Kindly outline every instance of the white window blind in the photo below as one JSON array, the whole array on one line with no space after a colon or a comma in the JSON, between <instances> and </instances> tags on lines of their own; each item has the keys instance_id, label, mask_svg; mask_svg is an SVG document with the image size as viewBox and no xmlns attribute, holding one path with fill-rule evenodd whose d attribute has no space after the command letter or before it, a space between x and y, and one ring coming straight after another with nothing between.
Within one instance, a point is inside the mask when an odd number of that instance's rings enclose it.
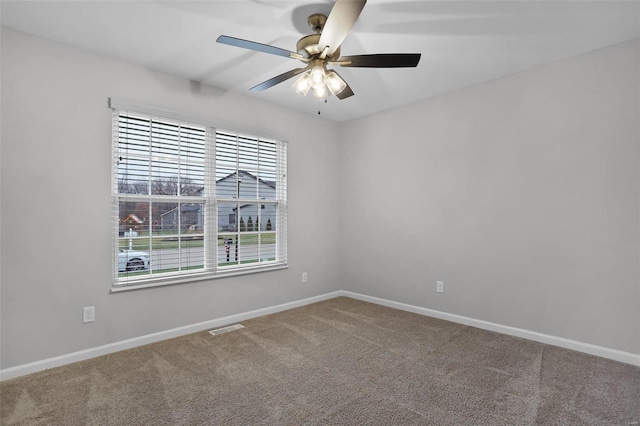
<instances>
[{"instance_id":1,"label":"white window blind","mask_svg":"<svg viewBox=\"0 0 640 426\"><path fill-rule=\"evenodd\" d=\"M136 112L113 109L113 162L114 286L136 286L259 271L287 264L286 228L287 210L286 142L220 130L213 127Z\"/></svg>"},{"instance_id":2,"label":"white window blind","mask_svg":"<svg viewBox=\"0 0 640 426\"><path fill-rule=\"evenodd\" d=\"M218 259L218 266L227 266L273 262L280 258L286 258L286 246L278 243L278 235L286 235L286 146L276 141L263 139L221 131L216 131L216 184L217 206L217 231L224 244L224 257Z\"/></svg>"}]
</instances>

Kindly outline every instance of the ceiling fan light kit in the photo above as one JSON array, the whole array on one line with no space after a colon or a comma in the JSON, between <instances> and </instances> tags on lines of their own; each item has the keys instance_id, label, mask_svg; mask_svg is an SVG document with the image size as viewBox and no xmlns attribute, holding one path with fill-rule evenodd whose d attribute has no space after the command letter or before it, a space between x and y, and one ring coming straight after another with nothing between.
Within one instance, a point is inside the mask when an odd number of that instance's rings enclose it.
<instances>
[{"instance_id":1,"label":"ceiling fan light kit","mask_svg":"<svg viewBox=\"0 0 640 426\"><path fill-rule=\"evenodd\" d=\"M340 46L355 23L364 7L366 0L336 0L328 17L322 14L311 14L307 21L314 34L304 36L296 43L296 52L288 51L277 47L223 35L217 38L217 42L247 49L295 59L305 63L306 67L292 70L272 78L251 88L252 91L262 91L300 74L292 86L297 93L305 97L311 89L314 100L325 101L330 93L341 100L353 96L353 92L344 79L333 69L328 70L326 65L353 67L387 68L398 67L416 67L421 57L420 53L397 53L358 55L344 57L340 56Z\"/></svg>"},{"instance_id":2,"label":"ceiling fan light kit","mask_svg":"<svg viewBox=\"0 0 640 426\"><path fill-rule=\"evenodd\" d=\"M292 85L295 91L302 96L306 96L310 89L312 90L313 98L322 102L327 99L329 92L336 97L346 89L347 84L335 71L331 70L327 72L323 67L315 67L308 71L304 72Z\"/></svg>"}]
</instances>

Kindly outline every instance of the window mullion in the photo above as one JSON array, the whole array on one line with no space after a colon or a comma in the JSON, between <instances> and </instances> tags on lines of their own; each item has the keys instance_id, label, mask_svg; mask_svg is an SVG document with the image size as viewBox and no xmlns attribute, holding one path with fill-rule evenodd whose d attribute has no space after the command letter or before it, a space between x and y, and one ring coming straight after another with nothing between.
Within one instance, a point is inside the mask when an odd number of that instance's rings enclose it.
<instances>
[{"instance_id":1,"label":"window mullion","mask_svg":"<svg viewBox=\"0 0 640 426\"><path fill-rule=\"evenodd\" d=\"M153 162L153 121L151 118L149 122L148 137L148 157L147 161L148 167L148 173L147 194L152 196Z\"/></svg>"},{"instance_id":2,"label":"window mullion","mask_svg":"<svg viewBox=\"0 0 640 426\"><path fill-rule=\"evenodd\" d=\"M204 155L205 187L204 195L206 200L204 224L205 222L205 241L209 242L205 246L205 270L215 271L217 267L218 246L217 245L217 204L215 199L216 187L216 173L215 166L216 162L215 131L214 127L207 127L205 135L205 151Z\"/></svg>"}]
</instances>

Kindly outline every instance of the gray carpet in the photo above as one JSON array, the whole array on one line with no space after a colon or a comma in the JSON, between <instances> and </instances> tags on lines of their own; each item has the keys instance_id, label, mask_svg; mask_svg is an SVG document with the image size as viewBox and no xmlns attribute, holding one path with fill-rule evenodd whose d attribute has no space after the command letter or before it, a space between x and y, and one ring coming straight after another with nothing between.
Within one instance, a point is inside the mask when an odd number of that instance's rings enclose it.
<instances>
[{"instance_id":1,"label":"gray carpet","mask_svg":"<svg viewBox=\"0 0 640 426\"><path fill-rule=\"evenodd\" d=\"M246 328L217 336L201 332L57 368L0 383L1 425L344 425L609 425L633 425L640 421L640 368L634 366L343 297L243 322Z\"/></svg>"}]
</instances>

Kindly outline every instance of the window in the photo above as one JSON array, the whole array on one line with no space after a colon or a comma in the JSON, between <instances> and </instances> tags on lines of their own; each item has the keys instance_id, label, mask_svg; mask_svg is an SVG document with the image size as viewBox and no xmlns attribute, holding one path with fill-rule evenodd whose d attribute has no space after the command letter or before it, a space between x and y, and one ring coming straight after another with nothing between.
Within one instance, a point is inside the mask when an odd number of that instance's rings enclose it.
<instances>
[{"instance_id":1,"label":"window","mask_svg":"<svg viewBox=\"0 0 640 426\"><path fill-rule=\"evenodd\" d=\"M111 100L113 111L113 161L114 287L120 287L172 283L186 280L265 270L287 266L286 221L287 216L286 143L277 140L252 136L199 124L194 120L169 118L117 108Z\"/></svg>"}]
</instances>

